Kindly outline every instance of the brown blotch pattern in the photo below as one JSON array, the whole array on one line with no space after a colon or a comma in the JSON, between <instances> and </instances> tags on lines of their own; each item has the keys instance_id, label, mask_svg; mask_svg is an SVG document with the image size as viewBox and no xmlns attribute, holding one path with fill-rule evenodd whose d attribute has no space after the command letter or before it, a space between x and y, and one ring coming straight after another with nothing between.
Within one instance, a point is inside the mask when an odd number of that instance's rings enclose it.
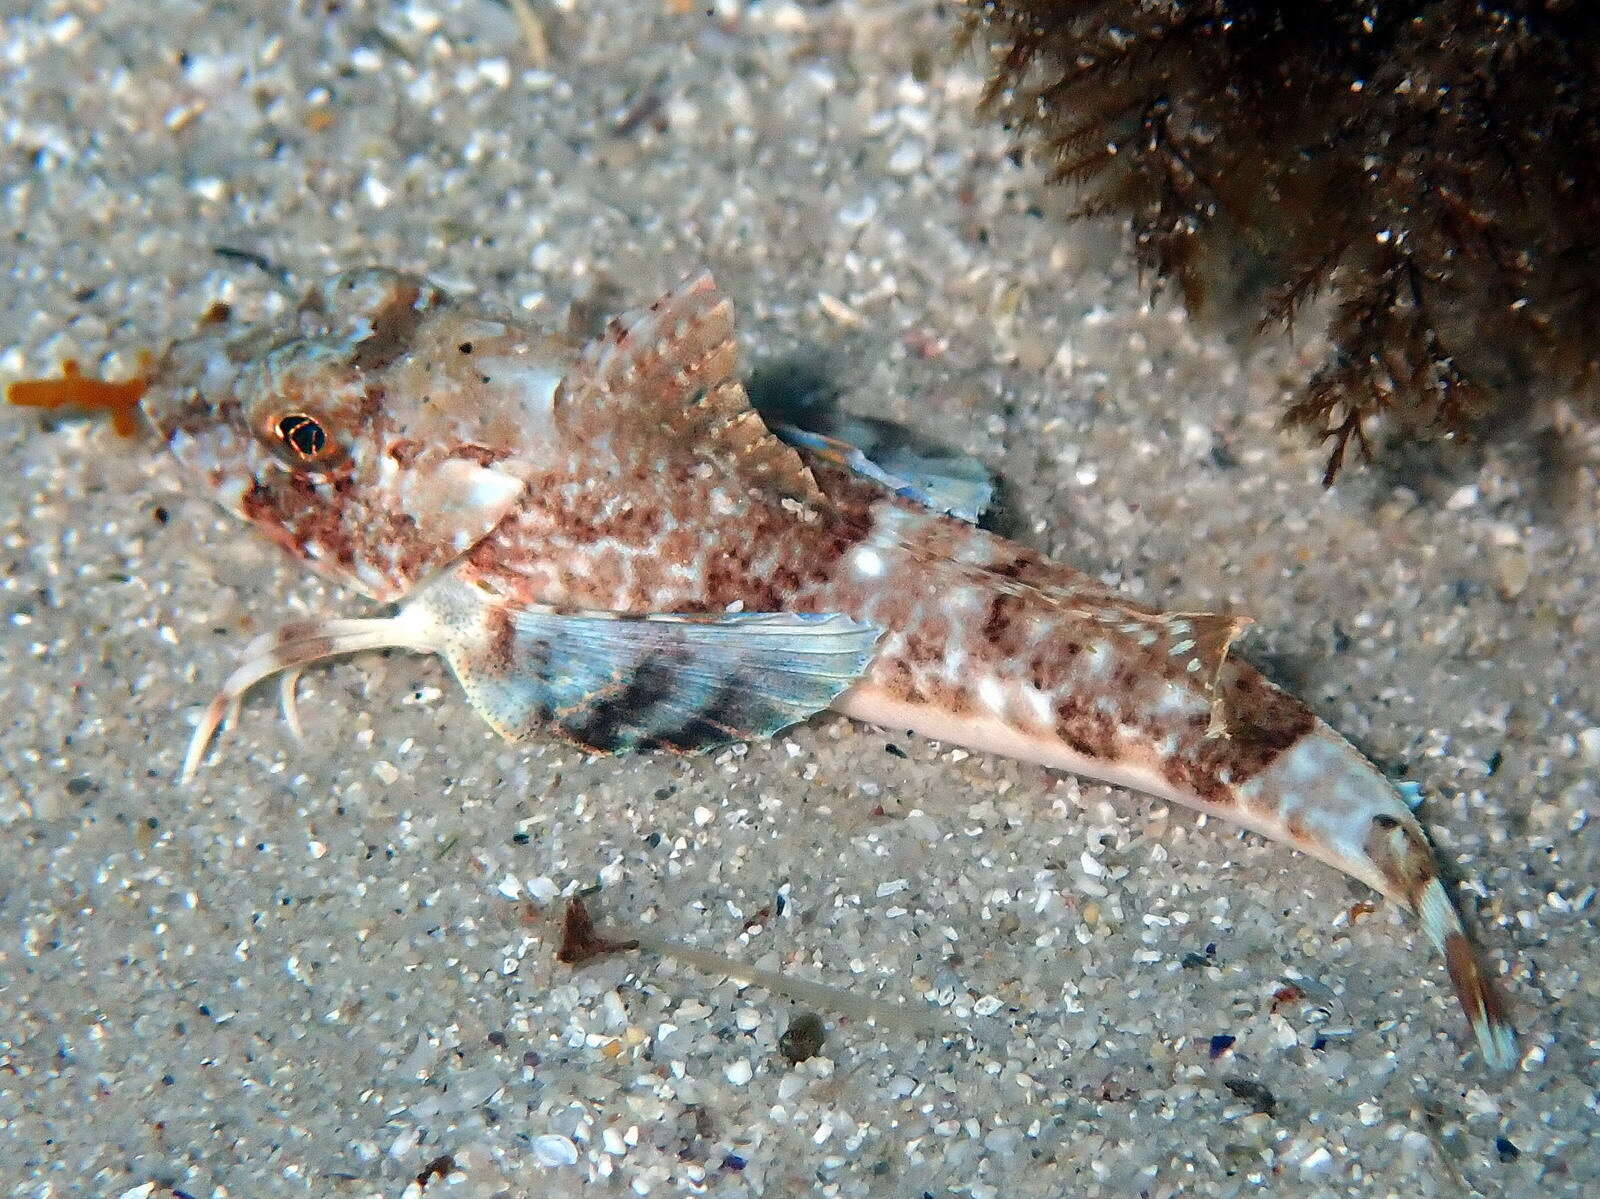
<instances>
[{"instance_id":1,"label":"brown blotch pattern","mask_svg":"<svg viewBox=\"0 0 1600 1199\"><path fill-rule=\"evenodd\" d=\"M1163 773L1171 784L1218 805L1231 802L1233 788L1254 778L1315 727L1315 717L1304 704L1263 679L1257 672L1239 664L1226 671L1221 687L1228 718L1225 736L1207 736L1208 718L1199 716L1192 721L1186 751L1173 755L1163 763Z\"/></svg>"}]
</instances>

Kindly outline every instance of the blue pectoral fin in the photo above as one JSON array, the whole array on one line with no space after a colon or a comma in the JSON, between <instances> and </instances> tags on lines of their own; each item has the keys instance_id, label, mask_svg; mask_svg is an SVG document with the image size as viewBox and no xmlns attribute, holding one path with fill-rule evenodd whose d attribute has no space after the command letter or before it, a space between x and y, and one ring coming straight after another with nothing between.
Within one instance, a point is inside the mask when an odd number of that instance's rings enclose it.
<instances>
[{"instance_id":1,"label":"blue pectoral fin","mask_svg":"<svg viewBox=\"0 0 1600 1199\"><path fill-rule=\"evenodd\" d=\"M825 708L863 674L872 659L880 630L841 615L742 613L707 616L652 615L639 617L604 613L561 613L485 604L480 633L457 640L447 656L476 708L506 737L523 738L545 730L590 750L607 753L663 748L686 752L766 737Z\"/></svg>"},{"instance_id":2,"label":"blue pectoral fin","mask_svg":"<svg viewBox=\"0 0 1600 1199\"><path fill-rule=\"evenodd\" d=\"M994 485L990 471L974 458L954 452L922 447L896 436L897 430L882 422L837 417L829 422L832 433L824 433L789 424L773 424L772 431L782 440L821 459L849 469L916 503L975 524L993 501Z\"/></svg>"}]
</instances>

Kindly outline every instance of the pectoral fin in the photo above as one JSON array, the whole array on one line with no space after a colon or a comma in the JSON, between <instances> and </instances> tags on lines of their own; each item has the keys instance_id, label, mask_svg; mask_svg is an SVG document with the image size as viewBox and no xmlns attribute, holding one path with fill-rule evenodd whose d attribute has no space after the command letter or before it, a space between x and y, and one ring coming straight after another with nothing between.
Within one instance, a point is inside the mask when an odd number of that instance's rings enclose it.
<instances>
[{"instance_id":1,"label":"pectoral fin","mask_svg":"<svg viewBox=\"0 0 1600 1199\"><path fill-rule=\"evenodd\" d=\"M664 748L685 752L766 737L825 708L867 669L880 631L841 615L727 613L705 616L572 613L511 606L468 585L447 579L418 597L440 629L438 642L474 706L502 736L517 740L546 731L592 751L608 753Z\"/></svg>"}]
</instances>

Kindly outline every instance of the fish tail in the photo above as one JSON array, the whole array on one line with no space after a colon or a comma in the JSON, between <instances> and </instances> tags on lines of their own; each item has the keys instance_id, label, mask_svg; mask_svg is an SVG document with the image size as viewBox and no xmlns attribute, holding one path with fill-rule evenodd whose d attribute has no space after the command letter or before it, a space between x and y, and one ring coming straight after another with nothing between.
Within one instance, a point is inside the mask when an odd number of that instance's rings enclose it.
<instances>
[{"instance_id":1,"label":"fish tail","mask_svg":"<svg viewBox=\"0 0 1600 1199\"><path fill-rule=\"evenodd\" d=\"M1485 1064L1496 1070L1509 1069L1516 1062L1516 1034L1510 1023L1506 1003L1498 987L1486 973L1454 907L1438 877L1427 878L1411 902L1428 937L1441 951L1464 1013L1477 1039Z\"/></svg>"},{"instance_id":2,"label":"fish tail","mask_svg":"<svg viewBox=\"0 0 1600 1199\"><path fill-rule=\"evenodd\" d=\"M1318 723L1242 786L1240 809L1254 816L1256 828L1316 856L1364 882L1417 915L1429 940L1439 949L1486 1066L1503 1070L1515 1064L1516 1041L1505 1001L1484 968L1441 879L1439 860L1401 792L1352 746ZM1247 744L1250 710L1238 704L1235 716L1245 732L1222 746L1222 753Z\"/></svg>"}]
</instances>

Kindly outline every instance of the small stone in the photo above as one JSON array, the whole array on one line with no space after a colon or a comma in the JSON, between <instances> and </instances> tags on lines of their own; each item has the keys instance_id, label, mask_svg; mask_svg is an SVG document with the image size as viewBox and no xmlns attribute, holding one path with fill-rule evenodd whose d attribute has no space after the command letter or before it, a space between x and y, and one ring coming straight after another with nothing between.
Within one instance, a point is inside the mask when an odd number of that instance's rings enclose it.
<instances>
[{"instance_id":1,"label":"small stone","mask_svg":"<svg viewBox=\"0 0 1600 1199\"><path fill-rule=\"evenodd\" d=\"M1252 1104L1256 1112L1269 1116L1274 1115L1276 1110L1276 1100L1271 1090L1257 1081L1240 1077L1230 1077L1223 1080L1226 1088L1236 1097Z\"/></svg>"},{"instance_id":2,"label":"small stone","mask_svg":"<svg viewBox=\"0 0 1600 1199\"><path fill-rule=\"evenodd\" d=\"M737 1086L743 1086L749 1083L753 1076L753 1067L747 1059L738 1059L726 1068L725 1075L730 1084Z\"/></svg>"},{"instance_id":3,"label":"small stone","mask_svg":"<svg viewBox=\"0 0 1600 1199\"><path fill-rule=\"evenodd\" d=\"M575 1144L567 1137L554 1134L544 1134L534 1139L532 1147L535 1158L544 1166L551 1168L569 1167L576 1164L579 1156Z\"/></svg>"},{"instance_id":4,"label":"small stone","mask_svg":"<svg viewBox=\"0 0 1600 1199\"><path fill-rule=\"evenodd\" d=\"M779 1050L791 1064L797 1064L813 1057L820 1053L826 1037L825 1029L819 1016L809 1012L801 1012L796 1014L789 1026L779 1039Z\"/></svg>"},{"instance_id":5,"label":"small stone","mask_svg":"<svg viewBox=\"0 0 1600 1199\"><path fill-rule=\"evenodd\" d=\"M900 144L891 154L887 162L887 168L892 174L907 175L914 173L921 167L924 157L923 147L916 140L909 140Z\"/></svg>"},{"instance_id":6,"label":"small stone","mask_svg":"<svg viewBox=\"0 0 1600 1199\"><path fill-rule=\"evenodd\" d=\"M1312 1177L1325 1175L1331 1172L1334 1163L1334 1159L1326 1147L1319 1146L1304 1158L1300 1166L1301 1175Z\"/></svg>"},{"instance_id":7,"label":"small stone","mask_svg":"<svg viewBox=\"0 0 1600 1199\"><path fill-rule=\"evenodd\" d=\"M1578 742L1581 755L1585 765L1592 767L1600 766L1600 727L1592 727L1582 730L1578 735Z\"/></svg>"},{"instance_id":8,"label":"small stone","mask_svg":"<svg viewBox=\"0 0 1600 1199\"><path fill-rule=\"evenodd\" d=\"M870 195L865 195L856 201L840 209L838 215L840 223L850 228L859 228L871 222L878 209L877 199Z\"/></svg>"},{"instance_id":9,"label":"small stone","mask_svg":"<svg viewBox=\"0 0 1600 1199\"><path fill-rule=\"evenodd\" d=\"M1527 554L1513 551L1501 555L1496 563L1496 575L1500 593L1505 599L1514 599L1522 594L1531 577L1531 565Z\"/></svg>"}]
</instances>

